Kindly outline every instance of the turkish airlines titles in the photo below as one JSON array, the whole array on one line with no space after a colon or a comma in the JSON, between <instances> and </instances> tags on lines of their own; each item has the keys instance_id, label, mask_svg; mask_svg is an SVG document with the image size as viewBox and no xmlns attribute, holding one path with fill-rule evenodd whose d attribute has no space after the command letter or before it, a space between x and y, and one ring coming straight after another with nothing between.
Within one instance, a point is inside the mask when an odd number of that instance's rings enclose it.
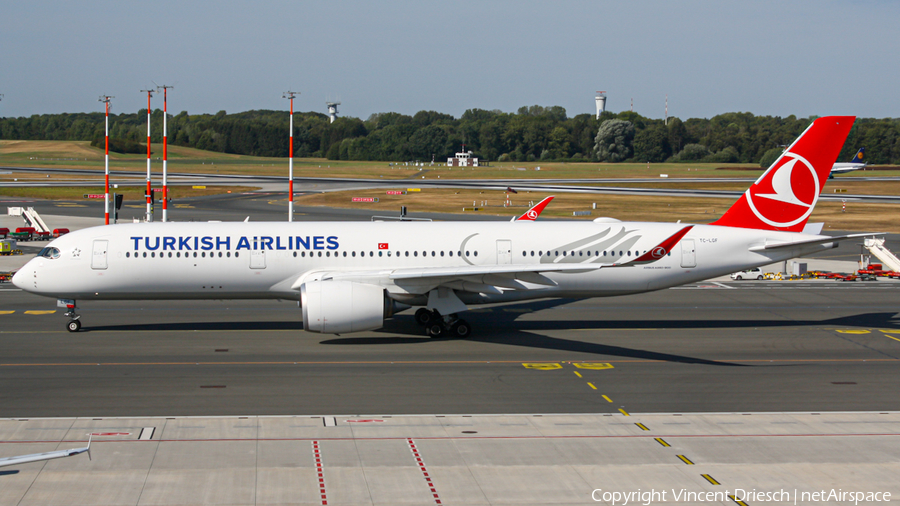
<instances>
[{"instance_id":1,"label":"turkish airlines titles","mask_svg":"<svg viewBox=\"0 0 900 506\"><path fill-rule=\"evenodd\" d=\"M208 236L158 236L154 237L132 236L135 251L145 250L150 251L162 250L179 251L188 251L231 250L234 243L236 250L335 250L339 248L338 236L290 236L284 237L258 236L240 236L233 244L232 237Z\"/></svg>"}]
</instances>

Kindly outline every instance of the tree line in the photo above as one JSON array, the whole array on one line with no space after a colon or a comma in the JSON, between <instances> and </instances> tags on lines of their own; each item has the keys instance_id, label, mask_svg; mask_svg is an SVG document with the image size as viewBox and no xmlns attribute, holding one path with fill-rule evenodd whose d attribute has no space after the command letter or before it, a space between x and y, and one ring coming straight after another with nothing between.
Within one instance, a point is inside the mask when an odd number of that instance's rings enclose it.
<instances>
[{"instance_id":1,"label":"tree line","mask_svg":"<svg viewBox=\"0 0 900 506\"><path fill-rule=\"evenodd\" d=\"M599 119L589 113L568 117L564 108L558 106L546 107L534 105L509 113L496 110L469 109L460 118L434 111L421 111L412 116L392 112L372 114L367 120L342 116L331 124L327 115L305 111L294 115L294 157L324 157L332 160L443 161L464 146L483 159L493 161L697 162L762 164L766 166L809 125L813 118L758 116L748 113L725 113L708 119L700 118L664 120L647 118L633 112L603 113ZM284 111L256 110L232 114L221 111L215 114L170 114L168 120L168 143L219 152L282 158L288 156L288 114ZM100 148L103 144L104 113L64 113L0 119L0 140L88 140ZM840 160L849 160L859 147L866 147L870 164L900 164L900 119L858 118L842 151ZM146 153L146 109L134 113L110 114L111 149L121 152ZM152 110L151 142L162 142L162 111Z\"/></svg>"}]
</instances>

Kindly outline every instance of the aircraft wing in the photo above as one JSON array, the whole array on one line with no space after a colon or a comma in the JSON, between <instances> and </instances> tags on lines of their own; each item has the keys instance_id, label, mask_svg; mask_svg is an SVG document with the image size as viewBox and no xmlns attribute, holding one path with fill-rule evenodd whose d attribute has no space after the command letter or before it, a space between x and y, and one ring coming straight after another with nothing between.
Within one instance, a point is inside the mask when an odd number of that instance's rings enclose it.
<instances>
[{"instance_id":1,"label":"aircraft wing","mask_svg":"<svg viewBox=\"0 0 900 506\"><path fill-rule=\"evenodd\" d=\"M840 236L828 237L818 237L813 239L776 243L768 244L759 246L751 247L750 250L755 252L766 251L803 246L819 244L824 244L857 238L870 237L878 235L884 235L884 233L859 233Z\"/></svg>"},{"instance_id":2,"label":"aircraft wing","mask_svg":"<svg viewBox=\"0 0 900 506\"><path fill-rule=\"evenodd\" d=\"M87 452L90 457L90 445L91 441L89 436L89 441L86 447L32 454L10 457L0 458L0 467L25 464L32 462L68 457Z\"/></svg>"}]
</instances>

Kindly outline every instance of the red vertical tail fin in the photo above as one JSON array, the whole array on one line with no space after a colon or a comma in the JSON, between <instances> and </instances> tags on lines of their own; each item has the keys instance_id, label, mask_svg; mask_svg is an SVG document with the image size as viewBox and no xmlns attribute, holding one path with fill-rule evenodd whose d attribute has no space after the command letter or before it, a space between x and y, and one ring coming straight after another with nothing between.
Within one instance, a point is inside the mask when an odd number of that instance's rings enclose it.
<instances>
[{"instance_id":1,"label":"red vertical tail fin","mask_svg":"<svg viewBox=\"0 0 900 506\"><path fill-rule=\"evenodd\" d=\"M731 227L800 232L811 214L821 191L855 120L854 116L830 116L816 119L720 219L712 224Z\"/></svg>"}]
</instances>

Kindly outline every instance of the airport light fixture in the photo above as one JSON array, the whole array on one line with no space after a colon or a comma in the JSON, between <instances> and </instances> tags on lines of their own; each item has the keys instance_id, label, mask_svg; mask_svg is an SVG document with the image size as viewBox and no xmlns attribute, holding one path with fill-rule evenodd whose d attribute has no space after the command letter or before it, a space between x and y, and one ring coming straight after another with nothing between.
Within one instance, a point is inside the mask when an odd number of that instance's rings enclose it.
<instances>
[{"instance_id":1,"label":"airport light fixture","mask_svg":"<svg viewBox=\"0 0 900 506\"><path fill-rule=\"evenodd\" d=\"M110 100L115 97L103 95L98 99L105 104L105 200L104 204L105 224L109 225L109 154L109 110Z\"/></svg>"},{"instance_id":2,"label":"airport light fixture","mask_svg":"<svg viewBox=\"0 0 900 506\"><path fill-rule=\"evenodd\" d=\"M158 85L157 91L162 90L164 97L164 113L163 136L163 177L162 200L162 221L165 222L167 221L167 168L167 90L174 87L170 85Z\"/></svg>"},{"instance_id":3,"label":"airport light fixture","mask_svg":"<svg viewBox=\"0 0 900 506\"><path fill-rule=\"evenodd\" d=\"M146 182L147 186L146 193L146 221L151 222L153 217L152 210L151 168L151 99L152 93L156 90L141 90L142 93L146 92L148 101L147 104L147 167Z\"/></svg>"},{"instance_id":4,"label":"airport light fixture","mask_svg":"<svg viewBox=\"0 0 900 506\"><path fill-rule=\"evenodd\" d=\"M288 221L293 222L293 197L294 193L293 188L293 155L294 151L293 142L293 101L296 95L300 95L300 92L287 91L283 93L283 98L289 99L290 105L290 116L289 155L289 178Z\"/></svg>"}]
</instances>

